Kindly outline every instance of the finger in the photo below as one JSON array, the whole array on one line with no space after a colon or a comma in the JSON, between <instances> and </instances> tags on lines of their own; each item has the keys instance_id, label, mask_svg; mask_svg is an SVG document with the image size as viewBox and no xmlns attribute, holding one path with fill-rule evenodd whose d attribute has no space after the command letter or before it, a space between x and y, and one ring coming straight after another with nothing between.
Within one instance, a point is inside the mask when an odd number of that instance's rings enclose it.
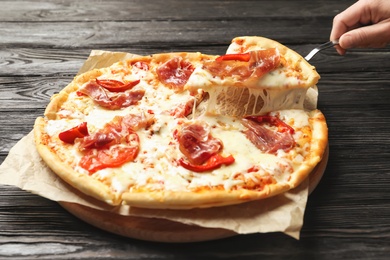
<instances>
[{"instance_id":1,"label":"finger","mask_svg":"<svg viewBox=\"0 0 390 260\"><path fill-rule=\"evenodd\" d=\"M346 49L344 49L339 45L335 45L334 48L336 49L337 53L339 53L341 55L345 55L346 53Z\"/></svg>"},{"instance_id":2,"label":"finger","mask_svg":"<svg viewBox=\"0 0 390 260\"><path fill-rule=\"evenodd\" d=\"M361 15L363 8L360 0L345 10L334 17L332 29L330 35L330 40L333 41L339 39L342 35L350 30L357 28L361 26ZM335 47L337 51L340 55L344 55L346 53L346 49L341 45L336 45Z\"/></svg>"},{"instance_id":3,"label":"finger","mask_svg":"<svg viewBox=\"0 0 390 260\"><path fill-rule=\"evenodd\" d=\"M334 17L333 22L332 30L330 36L330 40L335 40L340 38L344 33L348 31L359 27L364 24L365 21L369 20L369 12L365 11L368 9L365 6L363 1L358 1L345 10Z\"/></svg>"},{"instance_id":4,"label":"finger","mask_svg":"<svg viewBox=\"0 0 390 260\"><path fill-rule=\"evenodd\" d=\"M336 16L334 20L333 26L332 29L330 36L330 40L333 41L339 39L341 35L345 33L347 30L347 28L344 23L338 21ZM339 45L335 45L336 50L340 55L344 55L346 52L346 50Z\"/></svg>"},{"instance_id":5,"label":"finger","mask_svg":"<svg viewBox=\"0 0 390 260\"><path fill-rule=\"evenodd\" d=\"M355 29L348 32L342 35L339 40L339 44L340 48L345 50L353 48L380 48L386 46L390 41L390 21L383 21L383 22L376 24Z\"/></svg>"}]
</instances>

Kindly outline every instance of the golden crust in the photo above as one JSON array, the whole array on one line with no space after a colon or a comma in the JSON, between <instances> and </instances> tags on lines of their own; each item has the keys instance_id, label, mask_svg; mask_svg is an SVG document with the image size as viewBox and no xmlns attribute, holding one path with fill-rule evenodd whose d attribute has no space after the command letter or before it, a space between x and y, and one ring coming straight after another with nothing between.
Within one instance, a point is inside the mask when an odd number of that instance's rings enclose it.
<instances>
[{"instance_id":1,"label":"golden crust","mask_svg":"<svg viewBox=\"0 0 390 260\"><path fill-rule=\"evenodd\" d=\"M181 209L202 208L217 207L238 204L254 200L262 199L277 195L290 189L290 186L286 184L283 185L279 184L273 184L264 187L263 191L254 191L245 189L241 190L224 191L218 190L206 190L194 192L178 191L159 191L137 192L128 192L123 194L122 198L125 204L133 206L145 208L166 209Z\"/></svg>"},{"instance_id":2,"label":"golden crust","mask_svg":"<svg viewBox=\"0 0 390 260\"><path fill-rule=\"evenodd\" d=\"M310 150L307 157L306 157L299 170L293 173L292 177L289 182L291 189L297 187L302 181L308 177L315 167L322 159L325 151L328 144L328 130L325 118L321 111L317 110L314 110L310 112L310 120L309 118L312 133L310 146Z\"/></svg>"}]
</instances>

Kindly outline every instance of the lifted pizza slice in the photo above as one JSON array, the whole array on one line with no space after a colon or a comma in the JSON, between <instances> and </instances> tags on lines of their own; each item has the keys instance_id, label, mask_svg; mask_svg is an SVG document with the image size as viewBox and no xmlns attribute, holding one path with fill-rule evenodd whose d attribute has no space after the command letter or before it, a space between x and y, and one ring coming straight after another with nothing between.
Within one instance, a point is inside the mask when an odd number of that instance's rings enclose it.
<instances>
[{"instance_id":1,"label":"lifted pizza slice","mask_svg":"<svg viewBox=\"0 0 390 260\"><path fill-rule=\"evenodd\" d=\"M194 70L186 85L187 89L202 89L209 93L208 112L214 114L223 114L235 116L252 115L259 115L282 109L302 109L305 105L306 93L311 89L309 95L316 97L316 85L320 77L315 68L296 52L273 40L261 37L239 37L232 40L226 54L205 62Z\"/></svg>"}]
</instances>

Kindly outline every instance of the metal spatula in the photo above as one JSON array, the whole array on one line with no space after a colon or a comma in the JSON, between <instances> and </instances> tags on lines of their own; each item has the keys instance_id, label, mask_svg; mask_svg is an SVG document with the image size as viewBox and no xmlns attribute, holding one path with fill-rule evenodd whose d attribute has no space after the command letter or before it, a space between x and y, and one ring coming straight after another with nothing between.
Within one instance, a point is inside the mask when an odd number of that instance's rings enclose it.
<instances>
[{"instance_id":1,"label":"metal spatula","mask_svg":"<svg viewBox=\"0 0 390 260\"><path fill-rule=\"evenodd\" d=\"M335 45L339 44L338 40L333 40L335 41L330 41L320 45L315 48L306 56L305 55L305 60L309 61L310 59L320 51L326 49Z\"/></svg>"}]
</instances>

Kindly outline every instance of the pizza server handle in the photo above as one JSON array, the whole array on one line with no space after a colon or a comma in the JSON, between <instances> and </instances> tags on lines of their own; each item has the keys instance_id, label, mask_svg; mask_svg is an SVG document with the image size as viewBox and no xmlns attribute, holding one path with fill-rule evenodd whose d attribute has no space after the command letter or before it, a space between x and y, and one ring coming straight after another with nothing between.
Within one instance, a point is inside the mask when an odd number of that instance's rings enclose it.
<instances>
[{"instance_id":1,"label":"pizza server handle","mask_svg":"<svg viewBox=\"0 0 390 260\"><path fill-rule=\"evenodd\" d=\"M329 41L325 43L318 46L311 51L310 52L306 57L305 55L305 60L307 60L308 61L320 51L328 48L339 44L338 38L337 40Z\"/></svg>"}]
</instances>

